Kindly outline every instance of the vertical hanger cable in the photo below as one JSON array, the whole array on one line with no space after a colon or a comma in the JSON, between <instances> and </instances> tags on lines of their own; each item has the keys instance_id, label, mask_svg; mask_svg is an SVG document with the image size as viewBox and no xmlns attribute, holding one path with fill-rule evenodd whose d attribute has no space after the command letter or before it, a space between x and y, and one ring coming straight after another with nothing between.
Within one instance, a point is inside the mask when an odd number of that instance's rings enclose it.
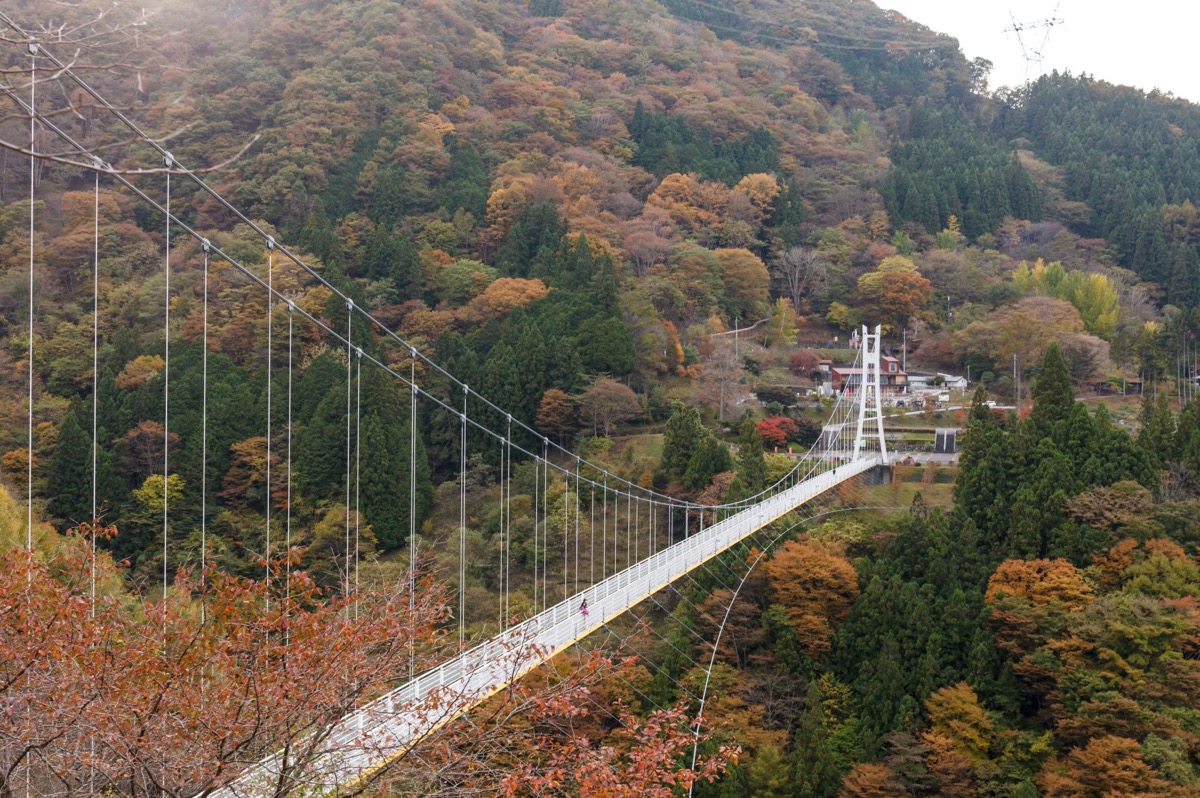
<instances>
[{"instance_id":1,"label":"vertical hanger cable","mask_svg":"<svg viewBox=\"0 0 1200 798\"><path fill-rule=\"evenodd\" d=\"M266 449L265 470L265 539L264 552L266 599L266 606L269 611L270 605L271 563L271 529L272 485L271 481L273 377L272 373L273 357L273 316L274 298L273 275L273 259L275 248L275 239L269 236L267 240L268 251L267 284L267 340L266 373L266 432L265 445Z\"/></svg>"},{"instance_id":2,"label":"vertical hanger cable","mask_svg":"<svg viewBox=\"0 0 1200 798\"><path fill-rule=\"evenodd\" d=\"M167 169L166 180L164 261L165 267L164 311L164 380L163 399L164 403L163 464L162 488L163 494L163 595L165 600L168 586L169 478L169 443L170 427L169 420L170 352L170 288L171 266L170 260L171 234L171 171L175 163L169 153L163 158Z\"/></svg>"},{"instance_id":3,"label":"vertical hanger cable","mask_svg":"<svg viewBox=\"0 0 1200 798\"><path fill-rule=\"evenodd\" d=\"M26 550L31 556L33 549L33 443L34 391L34 356L35 306L34 301L35 279L35 198L37 160L36 155L36 110L37 57L39 49L37 44L29 44L29 50L31 55L30 86L30 141L29 224L28 329L27 363L28 371L28 418L27 441L27 509Z\"/></svg>"},{"instance_id":4,"label":"vertical hanger cable","mask_svg":"<svg viewBox=\"0 0 1200 798\"><path fill-rule=\"evenodd\" d=\"M96 584L96 538L99 524L98 517L97 491L98 475L98 404L99 382L98 357L99 295L99 170L94 174L93 257L93 386L91 429L91 501L90 526L91 530L90 553L90 615L95 618ZM94 159L94 165L99 166L98 159Z\"/></svg>"}]
</instances>

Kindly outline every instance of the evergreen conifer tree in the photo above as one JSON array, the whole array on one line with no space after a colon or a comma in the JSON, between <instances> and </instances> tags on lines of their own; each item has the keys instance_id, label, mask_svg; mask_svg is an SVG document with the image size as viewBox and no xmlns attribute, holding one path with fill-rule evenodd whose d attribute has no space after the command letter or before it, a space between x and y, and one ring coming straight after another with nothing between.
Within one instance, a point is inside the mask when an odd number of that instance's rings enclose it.
<instances>
[{"instance_id":1,"label":"evergreen conifer tree","mask_svg":"<svg viewBox=\"0 0 1200 798\"><path fill-rule=\"evenodd\" d=\"M49 510L71 525L91 519L92 443L90 437L79 424L73 408L65 416L60 426L53 454L50 459L47 489L50 500Z\"/></svg>"},{"instance_id":2,"label":"evergreen conifer tree","mask_svg":"<svg viewBox=\"0 0 1200 798\"><path fill-rule=\"evenodd\" d=\"M696 447L683 476L683 484L691 490L699 490L709 485L715 475L731 469L733 465L732 458L726 446L710 433L706 432Z\"/></svg>"},{"instance_id":3,"label":"evergreen conifer tree","mask_svg":"<svg viewBox=\"0 0 1200 798\"><path fill-rule=\"evenodd\" d=\"M698 413L695 408L685 406L681 403L676 403L664 429L662 457L662 469L675 478L682 478L704 432Z\"/></svg>"},{"instance_id":4,"label":"evergreen conifer tree","mask_svg":"<svg viewBox=\"0 0 1200 798\"><path fill-rule=\"evenodd\" d=\"M765 488L766 466L764 455L762 437L756 422L748 417L739 427L738 448L738 467L739 477L752 496Z\"/></svg>"},{"instance_id":5,"label":"evergreen conifer tree","mask_svg":"<svg viewBox=\"0 0 1200 798\"><path fill-rule=\"evenodd\" d=\"M1056 343L1051 343L1045 352L1031 390L1033 404L1030 419L1038 437L1049 437L1058 444L1065 443L1065 425L1074 404L1074 397L1069 370Z\"/></svg>"},{"instance_id":6,"label":"evergreen conifer tree","mask_svg":"<svg viewBox=\"0 0 1200 798\"><path fill-rule=\"evenodd\" d=\"M1044 438L1034 447L1032 461L1035 465L1013 494L1011 505L1011 524L1008 537L1007 552L1009 557L1030 559L1046 556L1052 534L1064 519L1063 501L1078 491L1070 476L1070 461L1048 438Z\"/></svg>"},{"instance_id":7,"label":"evergreen conifer tree","mask_svg":"<svg viewBox=\"0 0 1200 798\"><path fill-rule=\"evenodd\" d=\"M420 434L415 436L416 450L412 450L411 410L398 384L388 375L375 369L363 374L363 417L361 426L360 461L361 489L359 494L364 522L371 524L380 549L394 548L407 540L411 529L410 501L411 479L415 476L415 526L419 530L432 502L430 472L423 439ZM418 425L422 415L418 408Z\"/></svg>"},{"instance_id":8,"label":"evergreen conifer tree","mask_svg":"<svg viewBox=\"0 0 1200 798\"><path fill-rule=\"evenodd\" d=\"M1138 444L1147 454L1156 467L1174 459L1176 452L1175 431L1175 421L1171 413L1165 393L1160 393L1156 399L1149 394L1143 396L1140 420L1141 425L1137 440Z\"/></svg>"},{"instance_id":9,"label":"evergreen conifer tree","mask_svg":"<svg viewBox=\"0 0 1200 798\"><path fill-rule=\"evenodd\" d=\"M1012 482L1011 475L1014 466L1006 433L993 422L990 408L985 405L986 394L982 387L977 391L959 458L959 470L953 493L958 511L974 522L985 544L995 549L1006 534L1009 523L1007 511Z\"/></svg>"}]
</instances>

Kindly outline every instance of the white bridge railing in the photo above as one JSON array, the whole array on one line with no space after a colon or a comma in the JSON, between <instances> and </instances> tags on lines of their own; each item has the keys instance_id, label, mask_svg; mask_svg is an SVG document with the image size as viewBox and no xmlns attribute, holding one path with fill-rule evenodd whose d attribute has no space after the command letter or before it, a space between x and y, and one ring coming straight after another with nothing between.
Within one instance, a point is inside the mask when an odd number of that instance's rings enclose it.
<instances>
[{"instance_id":1,"label":"white bridge railing","mask_svg":"<svg viewBox=\"0 0 1200 798\"><path fill-rule=\"evenodd\" d=\"M226 787L208 794L224 798L274 795L286 790L291 794L323 794L356 785L415 745L425 736L474 707L521 676L746 537L835 486L882 463L878 456L851 461L816 475L671 546L586 589L431 670L342 718L313 744L315 749L295 762L287 752L278 752L254 765ZM589 614L580 613L580 606L586 599Z\"/></svg>"}]
</instances>

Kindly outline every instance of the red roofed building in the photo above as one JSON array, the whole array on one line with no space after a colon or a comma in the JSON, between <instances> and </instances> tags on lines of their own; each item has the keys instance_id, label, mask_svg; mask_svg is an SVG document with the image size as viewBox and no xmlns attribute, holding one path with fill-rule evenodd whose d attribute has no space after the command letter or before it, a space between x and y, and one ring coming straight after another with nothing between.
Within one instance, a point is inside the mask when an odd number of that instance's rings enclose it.
<instances>
[{"instance_id":1,"label":"red roofed building","mask_svg":"<svg viewBox=\"0 0 1200 798\"><path fill-rule=\"evenodd\" d=\"M908 379L907 373L902 370L898 359L887 355L881 355L880 391L882 395L891 396L907 393ZM862 381L863 369L848 367L833 367L831 371L832 388L836 392L840 392L844 387L849 386L850 392L854 392Z\"/></svg>"}]
</instances>

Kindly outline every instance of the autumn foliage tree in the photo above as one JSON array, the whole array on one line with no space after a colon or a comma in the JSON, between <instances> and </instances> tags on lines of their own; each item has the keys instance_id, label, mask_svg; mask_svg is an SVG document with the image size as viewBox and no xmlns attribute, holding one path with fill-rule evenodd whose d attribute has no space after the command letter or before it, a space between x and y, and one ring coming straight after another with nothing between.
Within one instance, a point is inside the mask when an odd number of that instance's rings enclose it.
<instances>
[{"instance_id":1,"label":"autumn foliage tree","mask_svg":"<svg viewBox=\"0 0 1200 798\"><path fill-rule=\"evenodd\" d=\"M883 260L876 271L864 275L858 279L858 294L867 318L874 318L898 330L906 327L910 318L922 311L929 301L932 294L932 284L918 272L913 262L902 256L896 255Z\"/></svg>"},{"instance_id":2,"label":"autumn foliage tree","mask_svg":"<svg viewBox=\"0 0 1200 798\"><path fill-rule=\"evenodd\" d=\"M757 422L758 429L765 445L775 447L785 447L799 431L799 425L792 419L785 416L770 416Z\"/></svg>"},{"instance_id":3,"label":"autumn foliage tree","mask_svg":"<svg viewBox=\"0 0 1200 798\"><path fill-rule=\"evenodd\" d=\"M576 428L578 419L578 406L575 400L564 392L557 389L548 389L543 394L537 410L536 423L538 429L552 435L561 442Z\"/></svg>"},{"instance_id":4,"label":"autumn foliage tree","mask_svg":"<svg viewBox=\"0 0 1200 798\"><path fill-rule=\"evenodd\" d=\"M457 312L458 318L467 323L481 323L500 316L545 296L549 292L541 280L503 277L495 280Z\"/></svg>"},{"instance_id":5,"label":"autumn foliage tree","mask_svg":"<svg viewBox=\"0 0 1200 798\"><path fill-rule=\"evenodd\" d=\"M1046 798L1121 798L1139 796L1150 798L1181 798L1192 793L1182 785L1174 784L1160 777L1146 762L1142 751L1136 740L1115 736L1106 736L1092 739L1086 746L1072 750L1064 757L1048 763L1039 776L1040 785Z\"/></svg>"},{"instance_id":6,"label":"autumn foliage tree","mask_svg":"<svg viewBox=\"0 0 1200 798\"><path fill-rule=\"evenodd\" d=\"M683 713L677 708L653 711L644 721L622 712L618 719L626 729L600 747L593 746L583 737L572 737L565 745L553 746L544 741L534 747L533 755L502 779L501 790L505 796L540 796L564 791L572 794L606 796L613 798L670 798L700 782L712 782L723 772L736 749L723 745L715 756L703 756L695 769L679 766L679 761L688 761L696 739ZM544 761L535 758L540 754L545 757Z\"/></svg>"},{"instance_id":7,"label":"autumn foliage tree","mask_svg":"<svg viewBox=\"0 0 1200 798\"><path fill-rule=\"evenodd\" d=\"M774 555L765 565L771 601L783 607L793 625L799 644L809 656L818 657L828 650L835 626L846 617L859 591L857 576L853 567L843 556L813 541L789 541L777 549Z\"/></svg>"},{"instance_id":8,"label":"autumn foliage tree","mask_svg":"<svg viewBox=\"0 0 1200 798\"><path fill-rule=\"evenodd\" d=\"M609 435L613 425L633 418L643 412L637 396L628 386L609 378L602 378L597 380L578 397L579 412L591 427L593 434Z\"/></svg>"}]
</instances>

